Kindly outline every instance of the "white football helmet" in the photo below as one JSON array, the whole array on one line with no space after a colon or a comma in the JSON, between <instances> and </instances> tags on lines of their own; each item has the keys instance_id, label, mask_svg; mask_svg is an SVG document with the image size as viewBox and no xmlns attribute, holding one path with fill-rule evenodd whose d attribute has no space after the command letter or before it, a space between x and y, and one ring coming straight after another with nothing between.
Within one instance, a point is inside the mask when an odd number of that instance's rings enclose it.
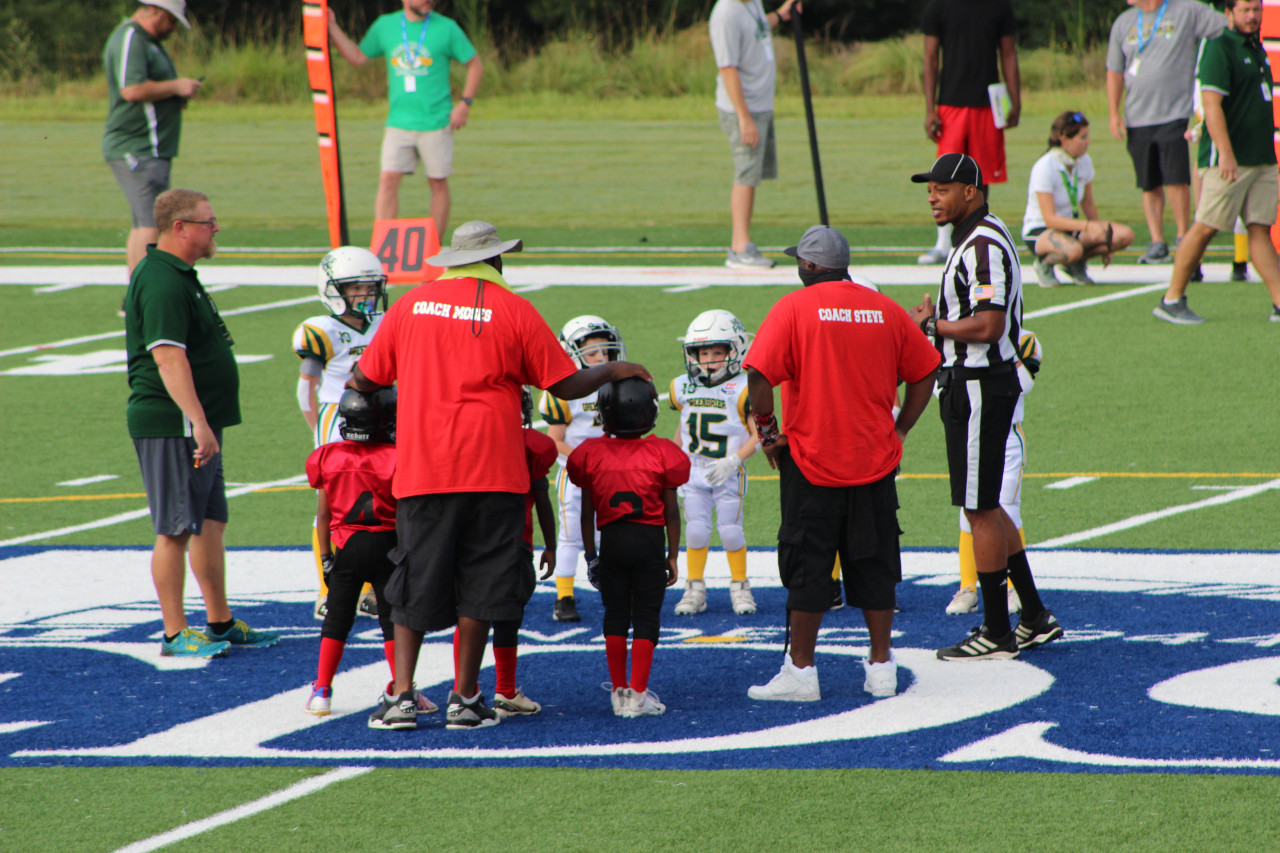
<instances>
[{"instance_id":1,"label":"white football helmet","mask_svg":"<svg viewBox=\"0 0 1280 853\"><path fill-rule=\"evenodd\" d=\"M608 361L620 361L626 358L625 346L620 331L600 317L592 315L581 315L570 320L565 324L559 337L562 346L569 355L580 368L589 367L583 359L582 344L588 337L603 336L609 341L603 345Z\"/></svg>"},{"instance_id":2,"label":"white football helmet","mask_svg":"<svg viewBox=\"0 0 1280 853\"><path fill-rule=\"evenodd\" d=\"M692 321L682 341L685 358L686 371L691 381L710 387L720 384L740 373L751 342L754 337L732 313L721 309L714 309L703 312ZM728 346L729 353L723 364L717 370L709 371L699 363L698 352L703 346L721 344Z\"/></svg>"},{"instance_id":3,"label":"white football helmet","mask_svg":"<svg viewBox=\"0 0 1280 853\"><path fill-rule=\"evenodd\" d=\"M380 261L370 250L354 246L343 246L329 252L319 264L317 284L320 299L332 314L341 315L350 310L370 320L386 311L387 300L386 285L387 279ZM374 293L356 300L343 294L343 286L357 283L371 283L376 285Z\"/></svg>"}]
</instances>

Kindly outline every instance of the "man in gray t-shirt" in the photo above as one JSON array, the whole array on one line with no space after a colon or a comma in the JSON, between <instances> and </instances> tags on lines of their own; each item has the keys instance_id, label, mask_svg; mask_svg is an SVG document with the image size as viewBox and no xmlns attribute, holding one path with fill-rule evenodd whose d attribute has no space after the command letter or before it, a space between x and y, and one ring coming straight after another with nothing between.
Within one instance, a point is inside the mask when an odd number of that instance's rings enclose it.
<instances>
[{"instance_id":1,"label":"man in gray t-shirt","mask_svg":"<svg viewBox=\"0 0 1280 853\"><path fill-rule=\"evenodd\" d=\"M1166 195L1174 216L1178 240L1186 233L1191 220L1190 161L1184 134L1193 111L1193 96L1196 56L1200 40L1217 35L1226 24L1223 14L1196 0L1128 0L1130 7L1116 19L1111 30L1106 65L1110 130L1115 139L1128 141L1151 241L1138 263L1166 263L1173 259L1162 234Z\"/></svg>"},{"instance_id":2,"label":"man in gray t-shirt","mask_svg":"<svg viewBox=\"0 0 1280 853\"><path fill-rule=\"evenodd\" d=\"M782 21L789 21L796 0L786 0L776 12L765 13L760 0L717 0L709 21L711 41L718 70L716 103L722 128L730 140L735 172L731 196L732 238L725 265L732 268L771 268L775 262L762 256L749 236L756 187L762 179L776 179L776 148L773 121L773 108L776 72L771 29Z\"/></svg>"}]
</instances>

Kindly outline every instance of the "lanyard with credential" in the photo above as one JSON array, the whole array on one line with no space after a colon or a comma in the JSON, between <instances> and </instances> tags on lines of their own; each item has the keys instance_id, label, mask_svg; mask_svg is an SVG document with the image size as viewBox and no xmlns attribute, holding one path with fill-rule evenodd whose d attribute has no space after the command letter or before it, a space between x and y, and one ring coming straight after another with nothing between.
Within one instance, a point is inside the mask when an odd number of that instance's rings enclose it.
<instances>
[{"instance_id":1,"label":"lanyard with credential","mask_svg":"<svg viewBox=\"0 0 1280 853\"><path fill-rule=\"evenodd\" d=\"M410 45L407 29L407 15L402 13L402 39L409 68L412 69L415 65L417 56L423 52L426 37L430 22L430 13L425 17L417 42L416 49Z\"/></svg>"},{"instance_id":2,"label":"lanyard with credential","mask_svg":"<svg viewBox=\"0 0 1280 853\"><path fill-rule=\"evenodd\" d=\"M1073 218L1078 218L1079 214L1078 209L1078 198L1079 186L1078 165L1069 173L1065 168L1061 172L1064 184L1068 197L1072 211Z\"/></svg>"},{"instance_id":3,"label":"lanyard with credential","mask_svg":"<svg viewBox=\"0 0 1280 853\"><path fill-rule=\"evenodd\" d=\"M1138 10L1138 54L1141 54L1147 45L1154 37L1159 27L1168 4L1168 0L1163 0L1150 33L1144 41L1142 34L1143 30L1143 13L1141 9Z\"/></svg>"}]
</instances>

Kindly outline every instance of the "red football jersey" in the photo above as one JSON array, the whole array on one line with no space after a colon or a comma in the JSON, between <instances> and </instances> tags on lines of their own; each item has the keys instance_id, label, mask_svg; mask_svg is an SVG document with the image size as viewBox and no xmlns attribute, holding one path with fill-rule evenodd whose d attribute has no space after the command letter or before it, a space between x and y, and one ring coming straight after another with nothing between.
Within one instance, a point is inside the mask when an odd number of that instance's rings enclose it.
<instances>
[{"instance_id":1,"label":"red football jersey","mask_svg":"<svg viewBox=\"0 0 1280 853\"><path fill-rule=\"evenodd\" d=\"M535 429L525 428L523 432L525 447L531 482L545 478L557 459L558 453L554 440ZM533 519L534 495L532 489L526 496L526 513L524 533L524 542L532 547L534 524Z\"/></svg>"},{"instance_id":2,"label":"red football jersey","mask_svg":"<svg viewBox=\"0 0 1280 853\"><path fill-rule=\"evenodd\" d=\"M650 435L640 439L597 437L582 442L568 458L567 469L570 480L576 485L590 489L598 529L620 519L661 526L666 524L663 494L665 489L678 487L688 481L690 474L690 458L670 439Z\"/></svg>"},{"instance_id":3,"label":"red football jersey","mask_svg":"<svg viewBox=\"0 0 1280 853\"><path fill-rule=\"evenodd\" d=\"M396 466L396 446L391 444L344 441L323 445L313 451L306 461L306 472L311 486L324 491L327 497L331 514L330 537L335 548L342 548L353 533L361 531L374 532L395 531L396 500L392 493L392 482Z\"/></svg>"}]
</instances>

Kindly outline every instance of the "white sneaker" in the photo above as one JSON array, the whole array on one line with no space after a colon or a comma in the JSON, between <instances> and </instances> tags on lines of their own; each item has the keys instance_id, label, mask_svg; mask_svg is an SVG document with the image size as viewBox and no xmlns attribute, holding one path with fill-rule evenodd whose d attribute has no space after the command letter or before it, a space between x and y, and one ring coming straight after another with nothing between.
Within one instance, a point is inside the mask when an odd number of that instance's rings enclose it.
<instances>
[{"instance_id":1,"label":"white sneaker","mask_svg":"<svg viewBox=\"0 0 1280 853\"><path fill-rule=\"evenodd\" d=\"M817 701L821 699L816 665L801 669L794 666L788 654L779 672L768 684L749 687L748 692L749 698L762 701L787 701L802 702Z\"/></svg>"},{"instance_id":2,"label":"white sneaker","mask_svg":"<svg viewBox=\"0 0 1280 853\"><path fill-rule=\"evenodd\" d=\"M864 690L874 696L881 698L894 696L897 692L897 670L896 657L892 651L888 662L872 663L868 660L863 661L865 675Z\"/></svg>"},{"instance_id":3,"label":"white sneaker","mask_svg":"<svg viewBox=\"0 0 1280 853\"><path fill-rule=\"evenodd\" d=\"M632 691L628 688L624 687L614 688L607 682L601 685L611 691L611 702L613 711L616 716L625 716L631 700Z\"/></svg>"},{"instance_id":4,"label":"white sneaker","mask_svg":"<svg viewBox=\"0 0 1280 853\"><path fill-rule=\"evenodd\" d=\"M509 697L495 691L492 707L495 713L500 717L506 717L537 714L542 709L540 703L530 699L523 693L521 688L517 687L515 693Z\"/></svg>"},{"instance_id":5,"label":"white sneaker","mask_svg":"<svg viewBox=\"0 0 1280 853\"><path fill-rule=\"evenodd\" d=\"M730 581L730 596L733 609L735 613L740 615L753 614L757 612L757 606L752 593L749 581Z\"/></svg>"},{"instance_id":6,"label":"white sneaker","mask_svg":"<svg viewBox=\"0 0 1280 853\"><path fill-rule=\"evenodd\" d=\"M978 606L978 598L976 586L962 586L955 594L945 610L946 614L951 615L967 614L976 610Z\"/></svg>"},{"instance_id":7,"label":"white sneaker","mask_svg":"<svg viewBox=\"0 0 1280 853\"><path fill-rule=\"evenodd\" d=\"M629 689L630 697L622 716L634 718L644 716L654 716L664 714L666 707L652 690L640 691Z\"/></svg>"},{"instance_id":8,"label":"white sneaker","mask_svg":"<svg viewBox=\"0 0 1280 853\"><path fill-rule=\"evenodd\" d=\"M305 707L305 711L316 716L328 716L331 712L332 689L330 686L320 687L313 682L311 694Z\"/></svg>"},{"instance_id":9,"label":"white sneaker","mask_svg":"<svg viewBox=\"0 0 1280 853\"><path fill-rule=\"evenodd\" d=\"M428 698L416 687L416 683L412 683L411 688L415 701L415 706L418 714L428 714L435 713L439 710L438 705ZM388 692L388 690L393 689L394 682L388 682L387 686L381 694L382 701L393 703L397 700L397 695Z\"/></svg>"},{"instance_id":10,"label":"white sneaker","mask_svg":"<svg viewBox=\"0 0 1280 853\"><path fill-rule=\"evenodd\" d=\"M704 580L687 580L686 589L681 599L674 608L675 615L691 615L706 611L706 586Z\"/></svg>"},{"instance_id":11,"label":"white sneaker","mask_svg":"<svg viewBox=\"0 0 1280 853\"><path fill-rule=\"evenodd\" d=\"M741 252L735 252L730 248L727 253L725 266L730 268L747 269L768 269L775 266L775 261L764 257L753 242L748 242Z\"/></svg>"},{"instance_id":12,"label":"white sneaker","mask_svg":"<svg viewBox=\"0 0 1280 853\"><path fill-rule=\"evenodd\" d=\"M936 247L917 257L917 265L940 265L946 263L948 254Z\"/></svg>"},{"instance_id":13,"label":"white sneaker","mask_svg":"<svg viewBox=\"0 0 1280 853\"><path fill-rule=\"evenodd\" d=\"M1009 614L1019 613L1022 608L1020 599L1015 589L1012 584L1008 584L1007 591L1007 603Z\"/></svg>"}]
</instances>

